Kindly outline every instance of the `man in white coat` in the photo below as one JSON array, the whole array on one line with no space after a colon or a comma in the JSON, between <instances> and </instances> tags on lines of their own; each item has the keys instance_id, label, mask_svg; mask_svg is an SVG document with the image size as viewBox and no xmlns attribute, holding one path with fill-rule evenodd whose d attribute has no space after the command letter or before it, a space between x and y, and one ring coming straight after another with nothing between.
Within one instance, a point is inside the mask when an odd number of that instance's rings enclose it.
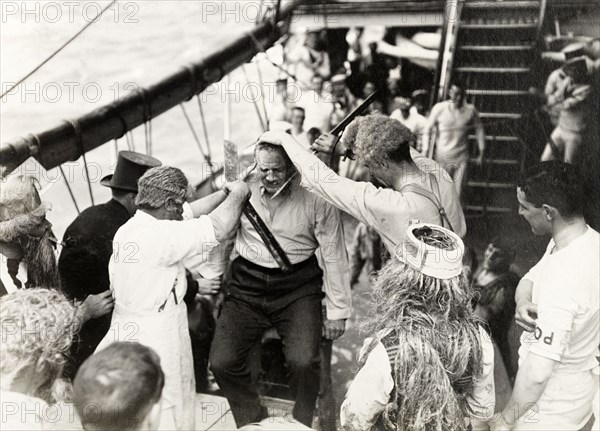
<instances>
[{"instance_id":1,"label":"man in white coat","mask_svg":"<svg viewBox=\"0 0 600 431\"><path fill-rule=\"evenodd\" d=\"M115 341L135 341L152 348L158 353L165 375L161 420L159 429L195 429L194 407L195 391L192 356L186 309L183 299L187 287L184 260L190 257L204 254L235 233L242 210L250 195L249 187L243 182L226 185L221 204L208 215L204 215L202 200L193 202L191 208L195 218L183 221L183 206L189 195L189 184L183 172L176 168L164 166L150 169L139 180L136 201L138 209L134 216L117 231L113 243L113 254L108 267L115 304L110 330L99 346L98 351Z\"/></svg>"}]
</instances>

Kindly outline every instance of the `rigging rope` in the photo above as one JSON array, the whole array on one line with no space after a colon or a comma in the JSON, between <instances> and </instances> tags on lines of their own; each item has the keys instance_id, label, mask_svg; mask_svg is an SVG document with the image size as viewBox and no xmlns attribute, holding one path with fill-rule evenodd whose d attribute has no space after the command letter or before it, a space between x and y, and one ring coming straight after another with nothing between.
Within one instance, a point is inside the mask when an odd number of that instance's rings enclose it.
<instances>
[{"instance_id":1,"label":"rigging rope","mask_svg":"<svg viewBox=\"0 0 600 431\"><path fill-rule=\"evenodd\" d=\"M86 176L86 181L88 186L88 190L92 206L96 205L95 204L89 173L89 172L85 149L83 145L83 138L81 129L77 121L73 120L66 120L67 123L70 124L74 131L76 136L78 149L81 153L81 156L84 164L84 168Z\"/></svg>"},{"instance_id":2,"label":"rigging rope","mask_svg":"<svg viewBox=\"0 0 600 431\"><path fill-rule=\"evenodd\" d=\"M147 99L147 92L143 87L138 90L142 96L143 106L144 126L145 146L146 150L146 154L150 156L152 155L152 122L151 107Z\"/></svg>"},{"instance_id":3,"label":"rigging rope","mask_svg":"<svg viewBox=\"0 0 600 431\"><path fill-rule=\"evenodd\" d=\"M211 147L209 139L208 131L204 114L201 100L199 94L197 94L196 97L200 114L202 126L206 147L206 154L205 158L207 162L208 166L208 173L212 190L217 190L218 188L216 187L214 171L212 161Z\"/></svg>"},{"instance_id":4,"label":"rigging rope","mask_svg":"<svg viewBox=\"0 0 600 431\"><path fill-rule=\"evenodd\" d=\"M44 66L50 60L65 48L80 35L90 26L94 23L97 22L107 9L108 9L118 0L113 0L110 4L103 9L101 11L94 19L89 22L80 30L62 45L30 72L13 85L6 91L0 96L0 100L1 99L8 94L18 86Z\"/></svg>"},{"instance_id":5,"label":"rigging rope","mask_svg":"<svg viewBox=\"0 0 600 431\"><path fill-rule=\"evenodd\" d=\"M258 104L255 98L254 97L252 101L262 129L264 133L267 129L267 127L263 120ZM250 82L249 77L246 70L245 65L242 65L242 70L246 80L247 85L249 86Z\"/></svg>"},{"instance_id":6,"label":"rigging rope","mask_svg":"<svg viewBox=\"0 0 600 431\"><path fill-rule=\"evenodd\" d=\"M183 104L181 102L180 106L186 121L189 127L195 141L201 154L205 161L209 162L207 155L202 147L201 143L191 121Z\"/></svg>"},{"instance_id":7,"label":"rigging rope","mask_svg":"<svg viewBox=\"0 0 600 431\"><path fill-rule=\"evenodd\" d=\"M265 118L265 124L268 130L269 124L269 120L264 93L264 83L260 66L259 62L255 62L256 67L259 81L260 89L260 96L262 103L263 110Z\"/></svg>"},{"instance_id":8,"label":"rigging rope","mask_svg":"<svg viewBox=\"0 0 600 431\"><path fill-rule=\"evenodd\" d=\"M211 149L208 132L204 115L203 110L202 103L199 95L200 94L196 95L198 105L201 118L203 132L205 140L207 150L206 152L209 164L212 158L211 155Z\"/></svg>"},{"instance_id":9,"label":"rigging rope","mask_svg":"<svg viewBox=\"0 0 600 431\"><path fill-rule=\"evenodd\" d=\"M59 169L64 180L71 198L78 214L82 213L81 212L79 208L76 200L68 180L64 172L62 165L59 165Z\"/></svg>"},{"instance_id":10,"label":"rigging rope","mask_svg":"<svg viewBox=\"0 0 600 431\"><path fill-rule=\"evenodd\" d=\"M135 151L135 149L133 139L133 135L131 131L127 131L125 135L128 149L130 151Z\"/></svg>"}]
</instances>

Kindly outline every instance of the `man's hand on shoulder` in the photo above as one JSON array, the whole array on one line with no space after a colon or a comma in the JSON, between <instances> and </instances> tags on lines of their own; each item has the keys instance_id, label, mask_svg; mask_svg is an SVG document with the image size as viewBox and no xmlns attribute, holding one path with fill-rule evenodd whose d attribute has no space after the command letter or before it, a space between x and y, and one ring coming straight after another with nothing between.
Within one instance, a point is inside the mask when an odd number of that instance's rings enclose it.
<instances>
[{"instance_id":1,"label":"man's hand on shoulder","mask_svg":"<svg viewBox=\"0 0 600 431\"><path fill-rule=\"evenodd\" d=\"M323 321L323 331L322 333L323 337L329 340L335 340L343 335L345 331L346 319L333 320L325 319Z\"/></svg>"}]
</instances>

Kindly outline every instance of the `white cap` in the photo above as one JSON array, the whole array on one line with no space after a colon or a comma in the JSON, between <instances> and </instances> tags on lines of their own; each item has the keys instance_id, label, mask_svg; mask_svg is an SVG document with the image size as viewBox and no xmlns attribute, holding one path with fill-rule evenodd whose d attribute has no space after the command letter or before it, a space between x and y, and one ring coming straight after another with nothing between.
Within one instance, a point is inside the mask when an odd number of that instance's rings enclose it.
<instances>
[{"instance_id":1,"label":"white cap","mask_svg":"<svg viewBox=\"0 0 600 431\"><path fill-rule=\"evenodd\" d=\"M460 237L450 230L434 224L417 223L409 225L407 229L407 241L396 248L395 256L401 261L406 263L426 275L440 279L449 279L458 276L463 270L462 260L464 252L464 245ZM427 232L428 241L426 242L419 238L423 232Z\"/></svg>"}]
</instances>

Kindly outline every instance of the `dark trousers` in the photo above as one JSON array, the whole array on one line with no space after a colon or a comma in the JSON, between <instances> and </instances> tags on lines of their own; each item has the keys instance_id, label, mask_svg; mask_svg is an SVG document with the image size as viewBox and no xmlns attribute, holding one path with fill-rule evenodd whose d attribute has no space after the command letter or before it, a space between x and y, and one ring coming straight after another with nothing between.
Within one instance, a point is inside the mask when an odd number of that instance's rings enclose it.
<instances>
[{"instance_id":1,"label":"dark trousers","mask_svg":"<svg viewBox=\"0 0 600 431\"><path fill-rule=\"evenodd\" d=\"M322 290L322 273L315 259L299 264L289 273L259 267L239 257L233 262L228 292L218 321L210 358L211 368L220 387L228 400L238 427L260 420L266 415L260 403L257 391L252 383L248 360L249 352L268 328L275 327L282 340L284 352L289 369L289 383L295 403L293 414L294 418L310 427L319 389L319 346L322 328L321 308Z\"/></svg>"}]
</instances>

